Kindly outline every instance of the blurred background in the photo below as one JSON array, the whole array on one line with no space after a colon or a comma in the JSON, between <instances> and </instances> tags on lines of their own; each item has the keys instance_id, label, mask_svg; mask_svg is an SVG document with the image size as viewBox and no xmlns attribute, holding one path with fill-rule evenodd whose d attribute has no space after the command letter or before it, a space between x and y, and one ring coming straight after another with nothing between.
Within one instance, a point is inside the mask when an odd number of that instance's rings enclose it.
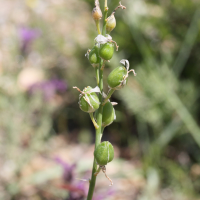
<instances>
[{"instance_id":1,"label":"blurred background","mask_svg":"<svg viewBox=\"0 0 200 200\"><path fill-rule=\"evenodd\" d=\"M94 141L95 132L88 114L81 111L78 106L78 92L71 87L76 86L82 89L86 86L96 87L96 83L94 70L85 55L88 49L93 47L97 32L91 14L94 4L94 0L0 0L0 151L0 200L84 200L88 189L88 181L82 181L90 178L93 159ZM114 93L112 100L120 103L115 107L117 117L116 121L104 130L103 140L108 140L114 145L115 153L115 158L107 167L107 174L114 182L113 186L109 188L109 182L101 172L98 176L93 200L109 199L144 200L193 200L200 199L200 106L199 102L200 94L199 64L200 60L200 1L194 0L123 0L122 4L126 6L126 10L119 9L116 13L117 25L110 35L119 44L119 51L115 53L110 63L107 63L104 74L105 92L107 91L106 78L110 71L119 65L119 61L124 58L130 60L130 69L135 69L137 76L130 75L127 87ZM117 0L108 0L109 14L119 5ZM103 8L103 1L99 1Z\"/></svg>"}]
</instances>

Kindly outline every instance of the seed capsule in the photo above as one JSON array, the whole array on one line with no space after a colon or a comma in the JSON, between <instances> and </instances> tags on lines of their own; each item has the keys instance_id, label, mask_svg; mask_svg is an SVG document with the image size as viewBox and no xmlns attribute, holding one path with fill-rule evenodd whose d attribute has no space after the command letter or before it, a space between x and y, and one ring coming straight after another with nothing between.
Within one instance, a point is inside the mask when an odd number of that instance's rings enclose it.
<instances>
[{"instance_id":1,"label":"seed capsule","mask_svg":"<svg viewBox=\"0 0 200 200\"><path fill-rule=\"evenodd\" d=\"M98 51L98 47L96 46L94 46L90 52L89 51L89 55L88 58L90 62L93 67L98 67L99 65L100 57L99 59Z\"/></svg>"},{"instance_id":2,"label":"seed capsule","mask_svg":"<svg viewBox=\"0 0 200 200\"><path fill-rule=\"evenodd\" d=\"M106 32L109 33L116 27L116 20L114 15L117 9L120 8L125 9L127 8L120 3L122 2L119 2L119 6L117 6L110 16L106 19L107 23L106 21Z\"/></svg>"},{"instance_id":3,"label":"seed capsule","mask_svg":"<svg viewBox=\"0 0 200 200\"><path fill-rule=\"evenodd\" d=\"M98 96L96 94L90 86L89 86L85 88L84 88L83 92L80 94L79 99L79 105L81 110L85 112L91 113L93 112L99 108L99 104L100 104Z\"/></svg>"},{"instance_id":4,"label":"seed capsule","mask_svg":"<svg viewBox=\"0 0 200 200\"><path fill-rule=\"evenodd\" d=\"M124 66L120 66L113 70L109 75L107 79L108 84L111 89L118 90L122 88L126 85L127 81L126 81L130 72L133 72L134 76L136 76L136 74L134 70L134 69L129 70L129 61L125 59L123 59L119 62Z\"/></svg>"},{"instance_id":5,"label":"seed capsule","mask_svg":"<svg viewBox=\"0 0 200 200\"><path fill-rule=\"evenodd\" d=\"M111 102L109 100L103 107L102 122L102 126L105 127L109 125L113 122L116 117L115 116L115 111Z\"/></svg>"},{"instance_id":6,"label":"seed capsule","mask_svg":"<svg viewBox=\"0 0 200 200\"><path fill-rule=\"evenodd\" d=\"M107 19L106 26L106 32L109 34L116 26L116 20L113 12Z\"/></svg>"},{"instance_id":7,"label":"seed capsule","mask_svg":"<svg viewBox=\"0 0 200 200\"><path fill-rule=\"evenodd\" d=\"M94 7L92 11L92 16L94 20L100 20L102 17L102 12L99 6L98 5Z\"/></svg>"},{"instance_id":8,"label":"seed capsule","mask_svg":"<svg viewBox=\"0 0 200 200\"><path fill-rule=\"evenodd\" d=\"M102 45L101 46L99 50L99 55L102 59L106 60L110 60L112 57L114 53L114 44L112 42L108 42Z\"/></svg>"},{"instance_id":9,"label":"seed capsule","mask_svg":"<svg viewBox=\"0 0 200 200\"><path fill-rule=\"evenodd\" d=\"M98 164L98 165L103 166L112 161L114 157L114 149L111 143L107 141L100 143L95 150L94 153L95 158Z\"/></svg>"},{"instance_id":10,"label":"seed capsule","mask_svg":"<svg viewBox=\"0 0 200 200\"><path fill-rule=\"evenodd\" d=\"M124 66L120 66L116 68L109 74L109 75L107 79L107 82L110 88L118 90L122 88L126 84L126 80L125 78L127 74L127 70Z\"/></svg>"}]
</instances>

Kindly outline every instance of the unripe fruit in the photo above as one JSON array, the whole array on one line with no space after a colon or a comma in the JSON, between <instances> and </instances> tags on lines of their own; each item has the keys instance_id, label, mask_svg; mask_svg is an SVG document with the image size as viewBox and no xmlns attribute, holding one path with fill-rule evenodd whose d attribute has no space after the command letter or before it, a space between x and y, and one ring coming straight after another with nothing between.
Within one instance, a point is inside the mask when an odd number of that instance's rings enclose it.
<instances>
[{"instance_id":1,"label":"unripe fruit","mask_svg":"<svg viewBox=\"0 0 200 200\"><path fill-rule=\"evenodd\" d=\"M127 70L124 66L120 66L116 68L115 68L109 75L107 79L107 82L110 88L118 90L122 88L126 83L126 79L125 78L127 74Z\"/></svg>"},{"instance_id":2,"label":"unripe fruit","mask_svg":"<svg viewBox=\"0 0 200 200\"><path fill-rule=\"evenodd\" d=\"M109 125L114 121L115 117L115 111L111 102L109 101L103 106L102 121L102 126L105 127Z\"/></svg>"},{"instance_id":3,"label":"unripe fruit","mask_svg":"<svg viewBox=\"0 0 200 200\"><path fill-rule=\"evenodd\" d=\"M89 53L89 54L88 58L93 67L98 67L99 65L100 57L99 59L98 52L98 47L96 46L95 45Z\"/></svg>"},{"instance_id":4,"label":"unripe fruit","mask_svg":"<svg viewBox=\"0 0 200 200\"><path fill-rule=\"evenodd\" d=\"M114 157L114 149L111 143L107 141L100 143L97 147L94 152L94 156L98 164L98 165L103 166L112 161Z\"/></svg>"},{"instance_id":5,"label":"unripe fruit","mask_svg":"<svg viewBox=\"0 0 200 200\"><path fill-rule=\"evenodd\" d=\"M80 108L82 111L90 113L93 112L99 108L99 103L100 105L99 99L95 92L89 92L92 88L89 86L87 87L83 90L83 94L80 94L79 100L79 104Z\"/></svg>"},{"instance_id":6,"label":"unripe fruit","mask_svg":"<svg viewBox=\"0 0 200 200\"><path fill-rule=\"evenodd\" d=\"M101 46L99 50L99 55L102 59L106 60L110 60L112 57L114 53L114 44L112 42L108 42L102 45Z\"/></svg>"}]
</instances>

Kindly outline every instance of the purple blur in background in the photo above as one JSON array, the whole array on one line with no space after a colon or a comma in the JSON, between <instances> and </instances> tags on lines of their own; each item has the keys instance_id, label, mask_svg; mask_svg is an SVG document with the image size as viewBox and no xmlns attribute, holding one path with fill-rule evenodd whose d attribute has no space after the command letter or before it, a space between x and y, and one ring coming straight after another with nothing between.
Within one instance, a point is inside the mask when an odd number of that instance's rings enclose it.
<instances>
[{"instance_id":1,"label":"purple blur in background","mask_svg":"<svg viewBox=\"0 0 200 200\"><path fill-rule=\"evenodd\" d=\"M76 167L76 164L73 164L71 165L65 162L61 159L57 157L58 158L55 158L56 163L60 164L62 167L64 172L63 175L64 182L72 182L74 178L74 171Z\"/></svg>"},{"instance_id":2,"label":"purple blur in background","mask_svg":"<svg viewBox=\"0 0 200 200\"><path fill-rule=\"evenodd\" d=\"M79 191L83 191L81 193L73 191L69 191L69 195L66 200L84 200L88 190L86 182L82 181L78 181L75 179L75 175L74 171L76 168L76 164L73 164L71 165L67 163L61 159L57 157L58 158L55 158L56 163L57 163L63 167L63 179L66 184L69 184L75 188Z\"/></svg>"},{"instance_id":3,"label":"purple blur in background","mask_svg":"<svg viewBox=\"0 0 200 200\"><path fill-rule=\"evenodd\" d=\"M65 81L58 79L51 79L53 80L49 80L41 82L34 84L29 88L29 93L31 94L35 94L33 93L40 91L38 92L42 92L43 96L44 96L45 100L50 100L57 92L64 93L66 91L67 87L67 85Z\"/></svg>"},{"instance_id":4,"label":"purple blur in background","mask_svg":"<svg viewBox=\"0 0 200 200\"><path fill-rule=\"evenodd\" d=\"M21 27L20 29L19 27L19 32L20 46L20 50L22 54L23 55L25 56L30 52L31 46L34 40L35 40L41 35L41 31L38 29L34 29L27 27Z\"/></svg>"},{"instance_id":5,"label":"purple blur in background","mask_svg":"<svg viewBox=\"0 0 200 200\"><path fill-rule=\"evenodd\" d=\"M69 194L69 196L64 200L84 200L87 195L88 187L88 186L87 182L79 180L78 183L75 177L75 173L74 172L77 166L78 165L74 164L71 165L67 163L58 157L56 158L55 159L56 163L57 163L62 166L64 171L63 174L63 178L64 182L70 184L79 190L82 191L82 194L75 192L70 191ZM93 199L94 200L104 200L106 196L107 197L112 196L116 193L113 188L110 188L106 191L104 191L100 194L94 194ZM89 176L89 175L86 171L85 176ZM83 177L84 180L87 177Z\"/></svg>"}]
</instances>

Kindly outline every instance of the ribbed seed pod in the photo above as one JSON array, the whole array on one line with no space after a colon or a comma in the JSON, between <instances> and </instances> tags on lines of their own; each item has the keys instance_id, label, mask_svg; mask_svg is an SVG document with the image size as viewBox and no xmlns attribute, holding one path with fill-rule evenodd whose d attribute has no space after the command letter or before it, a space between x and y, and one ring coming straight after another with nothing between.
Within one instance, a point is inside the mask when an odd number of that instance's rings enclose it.
<instances>
[{"instance_id":1,"label":"ribbed seed pod","mask_svg":"<svg viewBox=\"0 0 200 200\"><path fill-rule=\"evenodd\" d=\"M109 74L109 75L107 79L107 82L110 88L118 90L122 88L123 88L126 83L126 81L125 77L127 74L127 70L124 66L120 66L116 68Z\"/></svg>"},{"instance_id":2,"label":"ribbed seed pod","mask_svg":"<svg viewBox=\"0 0 200 200\"><path fill-rule=\"evenodd\" d=\"M102 59L106 60L110 60L112 57L114 53L114 44L112 42L108 42L102 45L101 46L99 50L99 55Z\"/></svg>"},{"instance_id":3,"label":"ribbed seed pod","mask_svg":"<svg viewBox=\"0 0 200 200\"><path fill-rule=\"evenodd\" d=\"M97 147L94 152L94 156L98 164L98 165L103 166L112 161L114 157L114 149L111 143L107 141L100 143Z\"/></svg>"},{"instance_id":4,"label":"ribbed seed pod","mask_svg":"<svg viewBox=\"0 0 200 200\"><path fill-rule=\"evenodd\" d=\"M105 127L109 125L114 121L115 117L115 111L113 106L111 102L109 101L103 106L102 121L102 126Z\"/></svg>"},{"instance_id":5,"label":"ribbed seed pod","mask_svg":"<svg viewBox=\"0 0 200 200\"><path fill-rule=\"evenodd\" d=\"M90 91L93 89L89 86L85 88L84 87L83 93L80 94L79 99L79 104L80 108L82 111L90 113L93 112L99 108L99 103L100 105L99 99L95 92Z\"/></svg>"}]
</instances>

